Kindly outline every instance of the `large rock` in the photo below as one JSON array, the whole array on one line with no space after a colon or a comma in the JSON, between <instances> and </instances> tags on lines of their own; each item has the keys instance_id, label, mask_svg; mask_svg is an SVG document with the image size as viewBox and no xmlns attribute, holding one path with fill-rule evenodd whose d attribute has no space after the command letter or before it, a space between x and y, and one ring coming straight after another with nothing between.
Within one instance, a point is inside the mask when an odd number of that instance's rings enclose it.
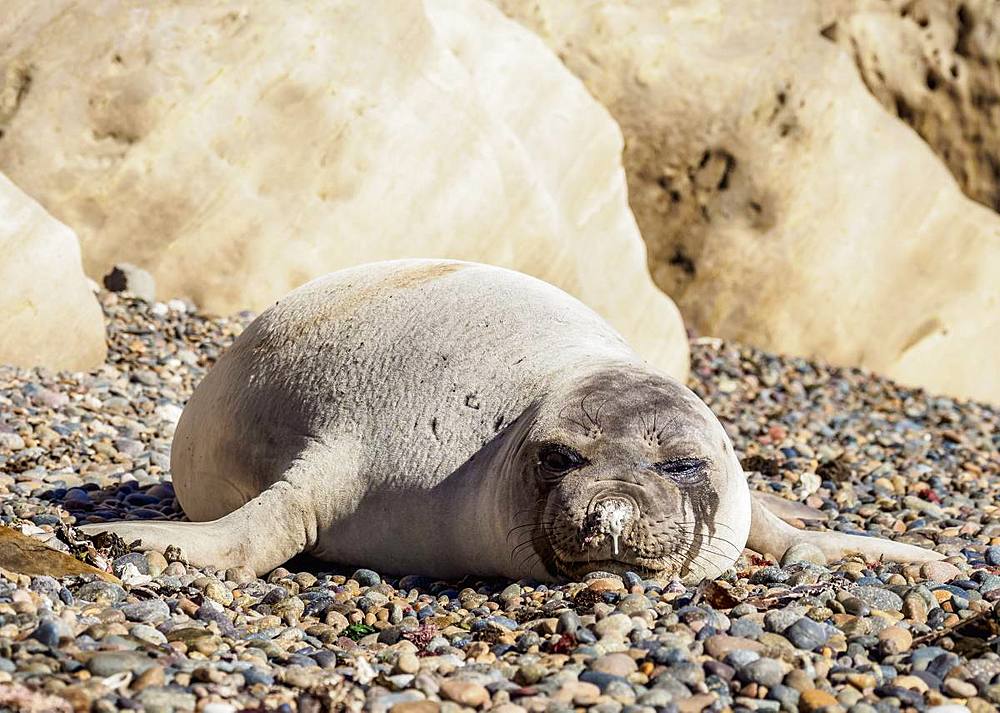
<instances>
[{"instance_id":1,"label":"large rock","mask_svg":"<svg viewBox=\"0 0 1000 713\"><path fill-rule=\"evenodd\" d=\"M995 0L838 0L820 5L824 12L821 32L844 48L853 58L869 91L889 110L916 130L946 164L968 196L1000 211L1000 4Z\"/></svg>"},{"instance_id":2,"label":"large rock","mask_svg":"<svg viewBox=\"0 0 1000 713\"><path fill-rule=\"evenodd\" d=\"M120 581L115 577L67 554L48 547L38 540L22 533L12 527L0 526L0 568L9 572L30 576L46 575L59 578L68 576L89 574L114 583Z\"/></svg>"},{"instance_id":3,"label":"large rock","mask_svg":"<svg viewBox=\"0 0 1000 713\"><path fill-rule=\"evenodd\" d=\"M76 237L70 229L58 222L7 178L0 173L0 363L27 367L44 366L54 369L84 370L99 365L104 359L106 348L102 313L82 271L80 253Z\"/></svg>"},{"instance_id":4,"label":"large rock","mask_svg":"<svg viewBox=\"0 0 1000 713\"><path fill-rule=\"evenodd\" d=\"M648 245L655 281L678 302L686 320L700 333L739 339L768 349L876 369L904 382L954 394L1000 400L1000 218L964 197L945 167L915 133L883 109L868 92L850 58L819 32L823 21L815 3L632 0L579 3L574 0L497 0L504 10L538 32L618 120L626 137L625 162L632 206Z\"/></svg>"},{"instance_id":5,"label":"large rock","mask_svg":"<svg viewBox=\"0 0 1000 713\"><path fill-rule=\"evenodd\" d=\"M203 4L170 0L151 4L137 0L0 0L0 76L7 76L5 119L0 117L0 168L80 235L87 272L99 278L116 262L129 261L152 272L161 297L183 295L216 312L262 307L309 278L344 266L378 259L419 256L478 260L520 269L562 286L605 315L647 358L679 377L687 372L687 343L676 307L654 287L645 267L645 250L627 203L620 133L612 120L542 42L484 1L379 1L274 3L264 0L226 0Z\"/></svg>"}]
</instances>

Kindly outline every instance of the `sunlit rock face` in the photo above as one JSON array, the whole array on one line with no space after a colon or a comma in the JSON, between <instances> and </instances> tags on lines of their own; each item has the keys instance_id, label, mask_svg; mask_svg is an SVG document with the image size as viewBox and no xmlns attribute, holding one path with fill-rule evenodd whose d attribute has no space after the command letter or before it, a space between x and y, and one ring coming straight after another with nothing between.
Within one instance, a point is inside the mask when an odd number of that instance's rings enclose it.
<instances>
[{"instance_id":1,"label":"sunlit rock face","mask_svg":"<svg viewBox=\"0 0 1000 713\"><path fill-rule=\"evenodd\" d=\"M884 106L915 130L944 162L968 196L996 210L1000 210L1000 9L995 0L838 0L820 5L823 20L820 32L844 48L855 62L868 89Z\"/></svg>"},{"instance_id":2,"label":"sunlit rock face","mask_svg":"<svg viewBox=\"0 0 1000 713\"><path fill-rule=\"evenodd\" d=\"M823 3L630 0L582 3L571 0L496 0L506 13L537 32L617 119L626 138L625 160L631 204L648 247L653 278L677 303L687 323L698 333L741 340L767 349L879 370L901 381L952 394L1000 401L1000 228L1000 217L964 196L946 166L909 126L884 108L869 92L852 57L829 38L830 9Z\"/></svg>"},{"instance_id":3,"label":"sunlit rock face","mask_svg":"<svg viewBox=\"0 0 1000 713\"><path fill-rule=\"evenodd\" d=\"M47 0L35 3L4 3L1 36L0 169L80 236L86 272L97 279L116 263L131 262L152 272L160 297L184 296L215 312L262 308L309 278L349 265L380 259L420 256L476 260L519 269L557 284L603 314L648 359L679 378L687 375L687 343L677 309L653 284L645 265L645 249L628 206L621 161L622 137L613 120L540 40L486 2L373 1L277 3L261 0L203 3L112 0Z\"/></svg>"},{"instance_id":4,"label":"sunlit rock face","mask_svg":"<svg viewBox=\"0 0 1000 713\"><path fill-rule=\"evenodd\" d=\"M46 213L47 212L0 173L0 363L26 367L43 366L52 369L84 370L99 365L104 359L106 346L103 319L100 308L82 270L78 242L72 231Z\"/></svg>"}]
</instances>

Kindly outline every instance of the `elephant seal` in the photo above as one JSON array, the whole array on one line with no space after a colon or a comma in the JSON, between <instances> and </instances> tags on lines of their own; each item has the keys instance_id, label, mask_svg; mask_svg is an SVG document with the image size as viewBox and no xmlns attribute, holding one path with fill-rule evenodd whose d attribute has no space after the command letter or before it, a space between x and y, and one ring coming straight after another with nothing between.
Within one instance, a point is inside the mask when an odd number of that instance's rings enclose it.
<instances>
[{"instance_id":1,"label":"elephant seal","mask_svg":"<svg viewBox=\"0 0 1000 713\"><path fill-rule=\"evenodd\" d=\"M551 580L600 570L693 581L718 575L734 563L745 545L780 556L792 543L812 541L831 558L851 551L909 561L941 558L935 552L879 539L796 530L753 499L727 434L706 405L681 383L649 367L605 321L577 300L549 284L506 269L458 261L406 260L370 264L329 274L295 290L252 322L194 391L175 432L171 464L175 491L190 522L128 522L85 526L84 532L112 531L151 550L178 545L195 565L247 565L261 575L303 551L329 561L373 567L382 571L450 577L472 574Z\"/></svg>"}]
</instances>

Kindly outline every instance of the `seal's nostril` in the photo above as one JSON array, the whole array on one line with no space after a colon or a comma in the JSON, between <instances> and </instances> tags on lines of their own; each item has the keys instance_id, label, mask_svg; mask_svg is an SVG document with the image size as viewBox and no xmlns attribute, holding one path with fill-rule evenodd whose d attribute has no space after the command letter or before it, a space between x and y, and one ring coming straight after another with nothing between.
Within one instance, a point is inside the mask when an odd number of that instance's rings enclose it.
<instances>
[{"instance_id":1,"label":"seal's nostril","mask_svg":"<svg viewBox=\"0 0 1000 713\"><path fill-rule=\"evenodd\" d=\"M635 508L629 500L621 498L609 498L598 503L594 511L597 521L597 530L611 537L613 546L613 553L616 557L619 553L619 539L628 524L635 515Z\"/></svg>"}]
</instances>

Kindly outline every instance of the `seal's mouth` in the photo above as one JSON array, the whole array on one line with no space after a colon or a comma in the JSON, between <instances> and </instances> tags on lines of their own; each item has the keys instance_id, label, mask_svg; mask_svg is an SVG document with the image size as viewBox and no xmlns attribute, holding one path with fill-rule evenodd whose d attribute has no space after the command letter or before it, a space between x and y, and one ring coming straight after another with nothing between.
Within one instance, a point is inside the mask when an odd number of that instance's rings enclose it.
<instances>
[{"instance_id":1,"label":"seal's mouth","mask_svg":"<svg viewBox=\"0 0 1000 713\"><path fill-rule=\"evenodd\" d=\"M652 546L637 501L628 494L617 492L611 493L603 492L589 502L585 516L575 529L571 523L558 523L555 529L548 532L556 569L565 576L578 578L590 572L601 571L622 574L630 571L645 577L670 577L676 565L669 556L663 556L658 547Z\"/></svg>"},{"instance_id":2,"label":"seal's mouth","mask_svg":"<svg viewBox=\"0 0 1000 713\"><path fill-rule=\"evenodd\" d=\"M598 571L621 575L627 572L633 572L645 578L671 578L674 574L673 569L669 563L660 558L650 558L638 557L626 559L577 559L567 558L555 553L554 559L556 567L563 576L578 579L589 573Z\"/></svg>"},{"instance_id":3,"label":"seal's mouth","mask_svg":"<svg viewBox=\"0 0 1000 713\"><path fill-rule=\"evenodd\" d=\"M685 519L683 513L691 509L669 500L669 492L662 498L654 497L630 483L606 479L601 486L567 491L555 490L537 505L535 522L518 526L532 529L518 536L522 541L513 548L512 555L541 565L550 576L578 581L591 572L601 571L621 575L631 571L645 579L683 579L718 569L723 558L735 561L739 553L729 558L730 543L711 532L705 532L705 524L713 521L697 512Z\"/></svg>"}]
</instances>

